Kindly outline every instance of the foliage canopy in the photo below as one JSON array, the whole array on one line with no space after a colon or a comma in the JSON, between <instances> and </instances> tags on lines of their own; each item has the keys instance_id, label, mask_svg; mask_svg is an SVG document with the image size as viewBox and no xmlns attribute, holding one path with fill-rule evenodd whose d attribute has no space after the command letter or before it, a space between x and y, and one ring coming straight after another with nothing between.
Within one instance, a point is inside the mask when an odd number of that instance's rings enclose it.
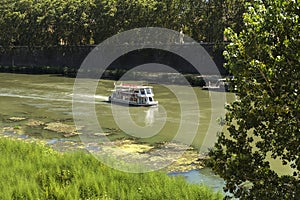
<instances>
[{"instance_id":1,"label":"foliage canopy","mask_svg":"<svg viewBox=\"0 0 300 200\"><path fill-rule=\"evenodd\" d=\"M53 46L61 44L66 45L76 45L97 44L111 36L123 31L140 27L161 27L179 31L182 28L186 34L198 41L211 42L223 42L223 33L224 27L230 25L234 30L239 30L241 25L241 16L243 12L243 4L244 0L197 0L199 1L188 0L86 0L3 0L0 5L0 45L5 46Z\"/></svg>"},{"instance_id":2,"label":"foliage canopy","mask_svg":"<svg viewBox=\"0 0 300 200\"><path fill-rule=\"evenodd\" d=\"M224 32L231 42L227 47L224 54L228 62L227 67L235 77L238 90L237 96L238 100L227 106L226 124L228 132L219 134L218 141L210 152L210 165L216 173L220 174L227 182L225 189L241 199L299 199L300 195L300 77L300 24L299 20L300 8L299 0L286 1L282 0L275 1L269 0L259 0L247 5L248 9L244 16L244 28L239 34L229 28ZM279 159L284 166L288 169L292 168L292 172L281 176L271 167L270 159Z\"/></svg>"}]
</instances>

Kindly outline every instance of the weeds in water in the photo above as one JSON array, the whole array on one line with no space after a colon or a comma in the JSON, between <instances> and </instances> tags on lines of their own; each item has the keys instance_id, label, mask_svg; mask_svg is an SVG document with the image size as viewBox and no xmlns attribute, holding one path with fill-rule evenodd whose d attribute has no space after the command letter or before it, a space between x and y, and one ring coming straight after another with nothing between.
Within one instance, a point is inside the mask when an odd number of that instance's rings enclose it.
<instances>
[{"instance_id":1,"label":"weeds in water","mask_svg":"<svg viewBox=\"0 0 300 200\"><path fill-rule=\"evenodd\" d=\"M143 174L133 174L121 172L110 168L102 164L90 154L80 151L76 152L62 153L55 151L49 147L36 143L31 143L4 138L0 138L0 199L59 199L63 200L74 199L98 199L102 200L123 199L143 200L164 199L180 200L185 199L222 199L221 193L215 193L210 189L204 186L189 184L183 178L175 177L168 177L164 172L154 172Z\"/></svg>"}]
</instances>

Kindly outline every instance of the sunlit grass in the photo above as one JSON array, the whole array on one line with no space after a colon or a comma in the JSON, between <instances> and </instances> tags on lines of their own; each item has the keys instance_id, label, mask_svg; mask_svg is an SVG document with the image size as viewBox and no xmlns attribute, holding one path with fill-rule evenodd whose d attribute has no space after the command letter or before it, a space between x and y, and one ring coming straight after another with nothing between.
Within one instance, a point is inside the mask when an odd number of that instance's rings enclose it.
<instances>
[{"instance_id":1,"label":"sunlit grass","mask_svg":"<svg viewBox=\"0 0 300 200\"><path fill-rule=\"evenodd\" d=\"M175 177L170 177L161 172L154 172L143 174L133 174L121 172L110 168L102 164L91 155L82 151L65 153L57 152L42 144L32 143L5 138L0 138L0 199L80 199L173 199L222 199L221 193L215 193L210 189L204 186L189 184L183 178Z\"/></svg>"}]
</instances>

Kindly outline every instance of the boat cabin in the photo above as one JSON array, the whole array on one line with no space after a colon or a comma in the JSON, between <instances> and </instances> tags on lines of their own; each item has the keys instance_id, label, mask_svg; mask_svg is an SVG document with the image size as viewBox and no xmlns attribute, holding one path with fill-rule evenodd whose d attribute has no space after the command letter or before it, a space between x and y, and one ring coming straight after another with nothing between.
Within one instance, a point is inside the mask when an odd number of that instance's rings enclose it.
<instances>
[{"instance_id":1,"label":"boat cabin","mask_svg":"<svg viewBox=\"0 0 300 200\"><path fill-rule=\"evenodd\" d=\"M149 106L158 104L158 102L154 100L153 88L150 86L140 86L128 84L121 84L119 85L115 85L115 89L114 89L112 94L110 97L110 101L119 103L123 103L133 105L140 105L145 106L149 105Z\"/></svg>"}]
</instances>

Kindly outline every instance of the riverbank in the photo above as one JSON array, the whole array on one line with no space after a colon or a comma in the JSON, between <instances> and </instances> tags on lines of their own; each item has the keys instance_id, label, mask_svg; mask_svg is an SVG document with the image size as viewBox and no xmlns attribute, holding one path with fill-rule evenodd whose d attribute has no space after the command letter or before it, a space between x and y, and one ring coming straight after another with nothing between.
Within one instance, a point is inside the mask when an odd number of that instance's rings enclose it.
<instances>
[{"instance_id":1,"label":"riverbank","mask_svg":"<svg viewBox=\"0 0 300 200\"><path fill-rule=\"evenodd\" d=\"M0 140L1 163L0 161L0 174L1 180L5 180L0 183L1 190L0 195L0 199L222 199L222 195L213 191L205 186L189 184L182 178L168 177L164 172L154 172L142 174L133 174L121 172L110 168L102 164L91 155L81 151L64 152L64 153L56 151L42 143L20 141L10 138L4 138L1 135Z\"/></svg>"}]
</instances>

